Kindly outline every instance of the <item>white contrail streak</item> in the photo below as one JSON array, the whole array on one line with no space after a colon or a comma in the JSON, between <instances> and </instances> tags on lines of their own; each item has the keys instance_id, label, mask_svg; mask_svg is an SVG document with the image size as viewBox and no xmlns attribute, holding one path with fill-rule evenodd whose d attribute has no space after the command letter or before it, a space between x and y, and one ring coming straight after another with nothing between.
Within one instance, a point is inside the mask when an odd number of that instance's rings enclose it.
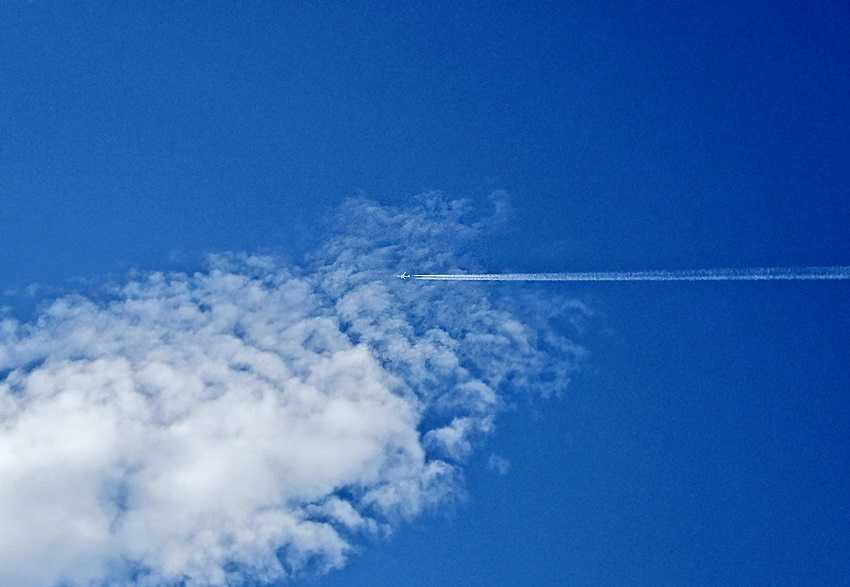
<instances>
[{"instance_id":1,"label":"white contrail streak","mask_svg":"<svg viewBox=\"0 0 850 587\"><path fill-rule=\"evenodd\" d=\"M469 274L414 274L412 279L424 281L547 281L570 282L651 281L760 281L783 280L850 280L850 266L822 266L818 267L725 268L680 270L624 271L594 272L539 273Z\"/></svg>"}]
</instances>

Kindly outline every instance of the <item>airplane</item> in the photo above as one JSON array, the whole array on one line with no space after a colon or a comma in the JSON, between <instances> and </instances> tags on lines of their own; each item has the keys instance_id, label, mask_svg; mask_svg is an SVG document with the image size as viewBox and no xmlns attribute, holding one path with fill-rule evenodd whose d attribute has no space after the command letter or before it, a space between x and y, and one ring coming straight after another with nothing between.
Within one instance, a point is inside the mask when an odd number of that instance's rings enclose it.
<instances>
[{"instance_id":1,"label":"airplane","mask_svg":"<svg viewBox=\"0 0 850 587\"><path fill-rule=\"evenodd\" d=\"M411 277L409 273L405 272L400 273L395 276L401 279L404 280L410 279L409 278Z\"/></svg>"}]
</instances>

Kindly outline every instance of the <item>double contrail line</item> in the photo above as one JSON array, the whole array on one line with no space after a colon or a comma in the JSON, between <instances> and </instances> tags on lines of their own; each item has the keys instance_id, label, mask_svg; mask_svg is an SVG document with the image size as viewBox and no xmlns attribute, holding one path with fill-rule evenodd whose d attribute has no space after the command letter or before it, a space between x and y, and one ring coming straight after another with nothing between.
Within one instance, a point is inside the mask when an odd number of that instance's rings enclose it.
<instances>
[{"instance_id":1,"label":"double contrail line","mask_svg":"<svg viewBox=\"0 0 850 587\"><path fill-rule=\"evenodd\" d=\"M524 281L575 282L626 282L649 281L765 281L836 280L850 280L850 266L819 266L817 267L785 267L729 268L674 270L582 272L553 273L451 274L415 274L411 276L414 280L426 281Z\"/></svg>"}]
</instances>

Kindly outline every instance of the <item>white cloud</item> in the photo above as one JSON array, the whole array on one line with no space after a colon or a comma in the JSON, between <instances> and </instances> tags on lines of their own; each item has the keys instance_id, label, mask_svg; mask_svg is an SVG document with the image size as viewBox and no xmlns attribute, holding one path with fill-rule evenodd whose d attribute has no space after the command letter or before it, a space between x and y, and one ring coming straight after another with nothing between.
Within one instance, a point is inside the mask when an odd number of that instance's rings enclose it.
<instances>
[{"instance_id":1,"label":"white cloud","mask_svg":"<svg viewBox=\"0 0 850 587\"><path fill-rule=\"evenodd\" d=\"M489 469L501 475L506 475L510 469L510 460L494 453L488 457L487 465Z\"/></svg>"},{"instance_id":2,"label":"white cloud","mask_svg":"<svg viewBox=\"0 0 850 587\"><path fill-rule=\"evenodd\" d=\"M305 572L321 572L344 564L360 534L386 533L393 524L451 497L459 480L459 462L473 450L475 439L490 432L506 391L518 387L563 387L581 350L535 318L526 319L476 285L408 284L386 278L393 269L413 264L424 269L437 262L454 269L458 243L482 233L489 221L472 219L469 205L428 194L410 209L393 209L362 200L347 203L342 218L349 226L315 254L306 269L286 268L271 258L227 255L211 258L209 270L191 275L154 273L136 277L99 301L70 296L55 301L31 324L0 320L0 574L0 584L27 587L111 584L159 585L182 581L188 586L238 584L243 580L271 581ZM500 199L495 218L506 215L507 205Z\"/></svg>"}]
</instances>

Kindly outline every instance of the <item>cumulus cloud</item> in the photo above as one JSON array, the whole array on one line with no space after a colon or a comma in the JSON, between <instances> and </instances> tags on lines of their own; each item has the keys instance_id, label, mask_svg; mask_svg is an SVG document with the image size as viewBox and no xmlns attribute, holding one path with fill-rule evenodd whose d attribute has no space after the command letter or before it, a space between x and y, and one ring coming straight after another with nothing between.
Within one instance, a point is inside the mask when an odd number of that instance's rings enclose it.
<instances>
[{"instance_id":1,"label":"cumulus cloud","mask_svg":"<svg viewBox=\"0 0 850 587\"><path fill-rule=\"evenodd\" d=\"M218 255L200 273L142 273L95 299L70 295L56 300L29 323L0 320L0 584L24 587L119 585L238 585L247 581L264 582L342 567L363 535L385 535L394 525L452 497L460 484L462 461L493 428L496 414L513 393L552 393L563 388L583 351L549 324L558 314L568 320L585 311L579 304L527 296L520 302L497 298L477 284L408 284L388 277L395 269L453 270L471 266L457 252L504 219L510 210L504 195L496 194L494 214L479 218L469 203L426 193L407 208L386 207L367 200L350 200L340 212L339 230L299 268L266 256Z\"/></svg>"}]
</instances>

